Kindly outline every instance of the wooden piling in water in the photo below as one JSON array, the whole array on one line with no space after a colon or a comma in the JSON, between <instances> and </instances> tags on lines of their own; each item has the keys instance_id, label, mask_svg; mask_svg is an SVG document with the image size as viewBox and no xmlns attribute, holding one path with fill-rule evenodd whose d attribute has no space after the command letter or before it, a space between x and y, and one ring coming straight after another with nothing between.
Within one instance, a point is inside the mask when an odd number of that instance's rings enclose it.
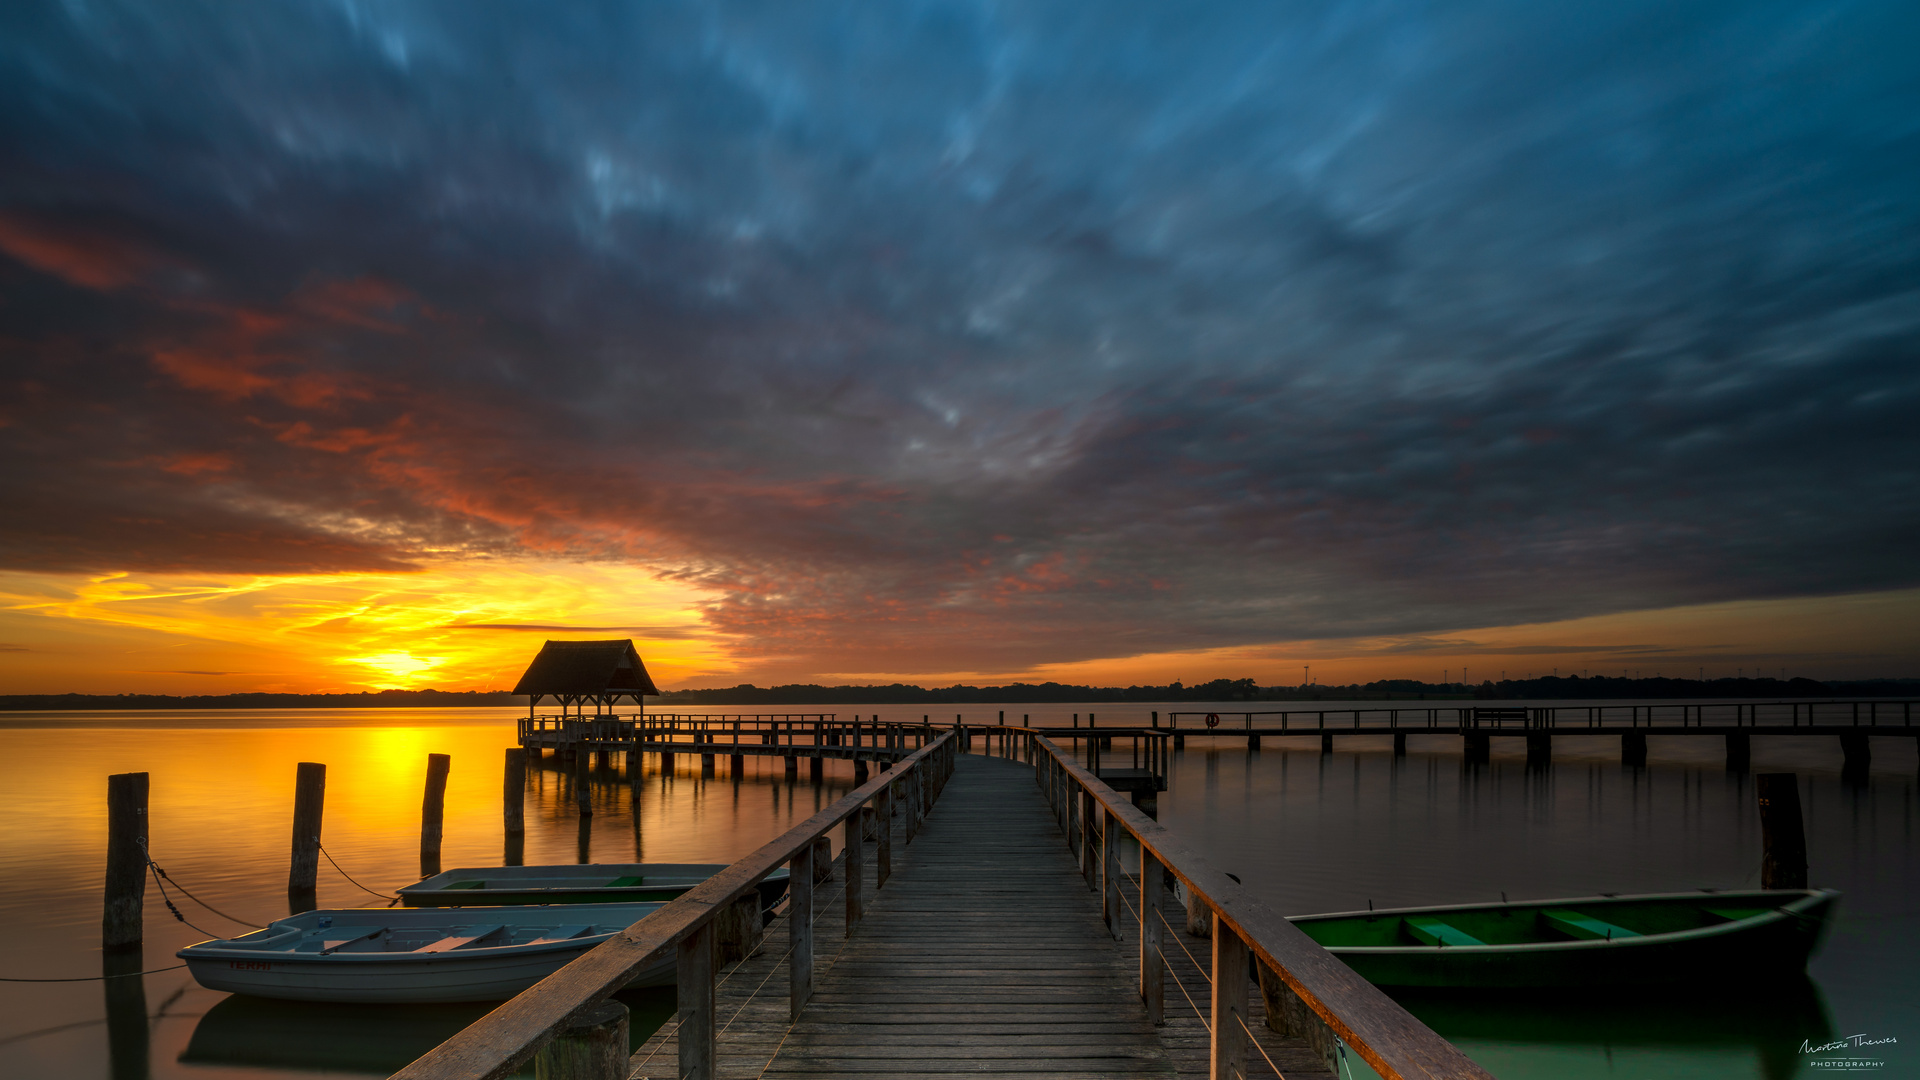
<instances>
[{"instance_id":1,"label":"wooden piling in water","mask_svg":"<svg viewBox=\"0 0 1920 1080\"><path fill-rule=\"evenodd\" d=\"M521 748L508 748L505 752L505 763L503 777L503 816L505 832L510 836L524 834L524 812L526 765L525 750Z\"/></svg>"},{"instance_id":2,"label":"wooden piling in water","mask_svg":"<svg viewBox=\"0 0 1920 1080\"><path fill-rule=\"evenodd\" d=\"M1750 735L1743 732L1729 733L1725 736L1726 748L1726 768L1730 771L1745 771L1750 764L1751 750Z\"/></svg>"},{"instance_id":3,"label":"wooden piling in water","mask_svg":"<svg viewBox=\"0 0 1920 1080\"><path fill-rule=\"evenodd\" d=\"M1644 732L1630 731L1622 734L1622 764L1628 766L1645 766L1647 759L1647 737Z\"/></svg>"},{"instance_id":4,"label":"wooden piling in water","mask_svg":"<svg viewBox=\"0 0 1920 1080\"><path fill-rule=\"evenodd\" d=\"M1393 736L1393 754L1397 757L1402 757L1406 756L1407 749L1406 734L1403 732L1396 732Z\"/></svg>"},{"instance_id":5,"label":"wooden piling in water","mask_svg":"<svg viewBox=\"0 0 1920 1080\"><path fill-rule=\"evenodd\" d=\"M1842 733L1839 738L1844 758L1843 771L1862 776L1869 768L1871 760L1870 738L1866 732Z\"/></svg>"},{"instance_id":6,"label":"wooden piling in water","mask_svg":"<svg viewBox=\"0 0 1920 1080\"><path fill-rule=\"evenodd\" d=\"M536 1080L626 1080L629 1051L629 1009L619 1001L605 1001L568 1023L535 1057Z\"/></svg>"},{"instance_id":7,"label":"wooden piling in water","mask_svg":"<svg viewBox=\"0 0 1920 1080\"><path fill-rule=\"evenodd\" d=\"M443 829L445 788L450 767L450 756L443 754L429 754L423 801L420 852L421 877L427 877L441 872L441 850Z\"/></svg>"},{"instance_id":8,"label":"wooden piling in water","mask_svg":"<svg viewBox=\"0 0 1920 1080\"><path fill-rule=\"evenodd\" d=\"M1756 795L1762 823L1763 857L1761 869L1761 888L1766 889L1807 889L1807 859L1803 819L1797 788L1797 776L1792 773L1767 773L1756 775Z\"/></svg>"},{"instance_id":9,"label":"wooden piling in water","mask_svg":"<svg viewBox=\"0 0 1920 1080\"><path fill-rule=\"evenodd\" d=\"M577 812L582 818L591 817L593 813L591 794L591 774L587 755L583 752L576 756L574 774L574 790Z\"/></svg>"},{"instance_id":10,"label":"wooden piling in water","mask_svg":"<svg viewBox=\"0 0 1920 1080\"><path fill-rule=\"evenodd\" d=\"M296 787L292 827L288 893L290 910L296 914L317 907L317 876L323 817L327 766L321 763L301 762L296 765Z\"/></svg>"},{"instance_id":11,"label":"wooden piling in water","mask_svg":"<svg viewBox=\"0 0 1920 1080\"><path fill-rule=\"evenodd\" d=\"M143 942L144 898L148 864L147 845L149 838L149 773L112 774L108 778L108 828L102 946L108 953L140 950Z\"/></svg>"}]
</instances>

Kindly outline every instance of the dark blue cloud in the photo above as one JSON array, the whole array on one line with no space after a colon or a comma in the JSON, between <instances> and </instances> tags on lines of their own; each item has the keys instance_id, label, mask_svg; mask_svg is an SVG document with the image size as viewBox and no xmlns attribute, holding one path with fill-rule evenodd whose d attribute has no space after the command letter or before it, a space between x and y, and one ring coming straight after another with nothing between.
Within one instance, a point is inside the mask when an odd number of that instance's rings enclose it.
<instances>
[{"instance_id":1,"label":"dark blue cloud","mask_svg":"<svg viewBox=\"0 0 1920 1080\"><path fill-rule=\"evenodd\" d=\"M1920 239L1920 17L1909 4L1486 4L888 5L13 4L0 18L0 233L9 505L0 554L14 566L226 568L412 565L439 552L527 550L649 560L725 591L710 618L757 648L825 671L1006 664L1332 634L1409 633L1723 599L1913 586Z\"/></svg>"}]
</instances>

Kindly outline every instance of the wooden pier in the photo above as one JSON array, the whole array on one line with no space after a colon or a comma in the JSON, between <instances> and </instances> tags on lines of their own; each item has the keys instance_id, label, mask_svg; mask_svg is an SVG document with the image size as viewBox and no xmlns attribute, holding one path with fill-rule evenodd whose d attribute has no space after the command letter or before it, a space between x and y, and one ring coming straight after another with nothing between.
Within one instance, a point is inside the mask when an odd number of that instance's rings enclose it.
<instances>
[{"instance_id":1,"label":"wooden pier","mask_svg":"<svg viewBox=\"0 0 1920 1080\"><path fill-rule=\"evenodd\" d=\"M1487 1073L1149 818L1048 738L1031 729L989 728L979 757L962 755L969 732L948 730L840 800L499 1008L397 1074L405 1080L494 1080L539 1055L541 1075L549 1080L904 1075L1243 1077L1330 1072L1344 1053L1356 1054L1388 1079L1490 1080ZM678 957L679 1014L629 1058L624 1008L610 997L637 973L666 956ZM783 918L735 964L724 955L739 930L721 924L765 875L784 863L792 866L790 902ZM828 880L814 872L824 838L839 829L845 840ZM1180 882L1193 911L1184 911L1167 888ZM1140 873L1123 873L1123 856L1137 851Z\"/></svg>"}]
</instances>

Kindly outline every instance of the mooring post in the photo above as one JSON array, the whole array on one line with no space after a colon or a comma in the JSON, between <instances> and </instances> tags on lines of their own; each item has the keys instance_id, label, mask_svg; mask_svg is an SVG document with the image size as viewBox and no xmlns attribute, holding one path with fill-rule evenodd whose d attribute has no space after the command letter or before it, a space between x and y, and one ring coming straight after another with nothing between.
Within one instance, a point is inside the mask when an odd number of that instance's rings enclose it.
<instances>
[{"instance_id":1,"label":"mooring post","mask_svg":"<svg viewBox=\"0 0 1920 1080\"><path fill-rule=\"evenodd\" d=\"M1640 731L1629 731L1622 734L1622 764L1626 766L1645 766L1647 758L1647 735Z\"/></svg>"},{"instance_id":2,"label":"mooring post","mask_svg":"<svg viewBox=\"0 0 1920 1080\"><path fill-rule=\"evenodd\" d=\"M682 1080L716 1080L717 1028L714 1013L714 932L710 922L687 933L679 941L676 968L678 1076Z\"/></svg>"},{"instance_id":3,"label":"mooring post","mask_svg":"<svg viewBox=\"0 0 1920 1080\"><path fill-rule=\"evenodd\" d=\"M450 765L450 756L443 754L429 754L423 802L420 851L421 876L425 878L441 872L441 847L443 830L445 789Z\"/></svg>"},{"instance_id":4,"label":"mooring post","mask_svg":"<svg viewBox=\"0 0 1920 1080\"><path fill-rule=\"evenodd\" d=\"M1766 773L1756 775L1756 795L1762 823L1763 857L1761 869L1761 888L1766 889L1807 889L1807 858L1803 819L1797 788L1797 779L1794 773Z\"/></svg>"},{"instance_id":5,"label":"mooring post","mask_svg":"<svg viewBox=\"0 0 1920 1080\"><path fill-rule=\"evenodd\" d=\"M297 914L317 907L317 880L326 780L326 766L320 763L302 762L296 765L296 786L292 828L288 896L291 913Z\"/></svg>"},{"instance_id":6,"label":"mooring post","mask_svg":"<svg viewBox=\"0 0 1920 1080\"><path fill-rule=\"evenodd\" d=\"M535 1059L536 1080L625 1080L629 1055L629 1010L623 1003L609 1000L561 1027L555 1038L538 1052Z\"/></svg>"},{"instance_id":7,"label":"mooring post","mask_svg":"<svg viewBox=\"0 0 1920 1080\"><path fill-rule=\"evenodd\" d=\"M1211 1009L1210 1080L1233 1080L1245 1076L1247 1028L1246 1022L1249 976L1247 947L1237 934L1215 913L1212 920L1213 950L1211 980L1212 1005Z\"/></svg>"},{"instance_id":8,"label":"mooring post","mask_svg":"<svg viewBox=\"0 0 1920 1080\"><path fill-rule=\"evenodd\" d=\"M524 834L524 813L526 762L524 749L515 747L506 749L503 779L503 815L505 831L508 836Z\"/></svg>"},{"instance_id":9,"label":"mooring post","mask_svg":"<svg viewBox=\"0 0 1920 1080\"><path fill-rule=\"evenodd\" d=\"M1864 776L1870 766L1871 758L1870 737L1865 731L1844 733L1839 736L1844 758L1843 773L1860 776Z\"/></svg>"},{"instance_id":10,"label":"mooring post","mask_svg":"<svg viewBox=\"0 0 1920 1080\"><path fill-rule=\"evenodd\" d=\"M1164 997L1165 961L1161 951L1165 881L1163 864L1143 847L1141 855L1140 893L1141 901L1139 908L1141 922L1139 964L1140 992L1152 1023L1156 1026L1164 1025Z\"/></svg>"},{"instance_id":11,"label":"mooring post","mask_svg":"<svg viewBox=\"0 0 1920 1080\"><path fill-rule=\"evenodd\" d=\"M1397 757L1406 757L1407 737L1404 732L1396 732L1393 736L1393 754Z\"/></svg>"},{"instance_id":12,"label":"mooring post","mask_svg":"<svg viewBox=\"0 0 1920 1080\"><path fill-rule=\"evenodd\" d=\"M1726 734L1726 766L1728 770L1738 772L1746 770L1750 763L1751 752L1750 735L1745 732L1735 732Z\"/></svg>"},{"instance_id":13,"label":"mooring post","mask_svg":"<svg viewBox=\"0 0 1920 1080\"><path fill-rule=\"evenodd\" d=\"M143 944L144 898L148 864L147 845L149 838L149 773L112 774L108 778L108 828L102 946L106 952L138 951Z\"/></svg>"},{"instance_id":14,"label":"mooring post","mask_svg":"<svg viewBox=\"0 0 1920 1080\"><path fill-rule=\"evenodd\" d=\"M846 934L849 938L864 914L862 886L866 810L863 806L851 813L845 821L843 842L844 860Z\"/></svg>"},{"instance_id":15,"label":"mooring post","mask_svg":"<svg viewBox=\"0 0 1920 1080\"><path fill-rule=\"evenodd\" d=\"M790 864L790 904L788 913L790 938L790 1022L796 1022L812 993L813 955L814 847L810 842L795 852Z\"/></svg>"}]
</instances>

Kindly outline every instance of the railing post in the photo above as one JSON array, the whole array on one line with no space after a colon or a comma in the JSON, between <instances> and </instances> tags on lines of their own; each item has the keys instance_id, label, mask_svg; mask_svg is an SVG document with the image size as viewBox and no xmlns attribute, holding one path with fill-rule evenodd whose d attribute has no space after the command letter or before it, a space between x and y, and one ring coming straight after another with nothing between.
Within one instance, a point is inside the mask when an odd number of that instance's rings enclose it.
<instances>
[{"instance_id":1,"label":"railing post","mask_svg":"<svg viewBox=\"0 0 1920 1080\"><path fill-rule=\"evenodd\" d=\"M1095 812L1097 804L1090 789L1082 784L1080 794L1081 813L1080 818L1081 844L1080 849L1082 874L1090 889L1099 888L1096 845L1097 841Z\"/></svg>"},{"instance_id":2,"label":"railing post","mask_svg":"<svg viewBox=\"0 0 1920 1080\"><path fill-rule=\"evenodd\" d=\"M791 861L789 927L791 943L790 970L790 1022L796 1021L811 995L813 966L814 846L810 843L798 849Z\"/></svg>"},{"instance_id":3,"label":"railing post","mask_svg":"<svg viewBox=\"0 0 1920 1080\"><path fill-rule=\"evenodd\" d=\"M606 1001L560 1030L555 1039L539 1051L534 1061L537 1080L626 1080L629 1055L629 1009L619 1001Z\"/></svg>"},{"instance_id":4,"label":"railing post","mask_svg":"<svg viewBox=\"0 0 1920 1080\"><path fill-rule=\"evenodd\" d=\"M1072 777L1062 768L1062 773L1064 825L1069 851L1075 858L1076 866L1080 864L1081 837L1077 819L1079 808L1079 801L1072 792Z\"/></svg>"},{"instance_id":5,"label":"railing post","mask_svg":"<svg viewBox=\"0 0 1920 1080\"><path fill-rule=\"evenodd\" d=\"M1161 863L1143 848L1142 852L1140 881L1141 901L1139 908L1141 920L1139 965L1140 993L1152 1023L1156 1026L1164 1025L1164 998L1165 964L1161 951L1163 927L1164 869Z\"/></svg>"},{"instance_id":6,"label":"railing post","mask_svg":"<svg viewBox=\"0 0 1920 1080\"><path fill-rule=\"evenodd\" d=\"M891 873L891 863L894 803L894 794L898 781L890 781L881 788L876 800L877 824L876 889L883 887Z\"/></svg>"},{"instance_id":7,"label":"railing post","mask_svg":"<svg viewBox=\"0 0 1920 1080\"><path fill-rule=\"evenodd\" d=\"M846 933L849 938L864 913L862 890L863 885L864 819L867 810L863 807L856 810L847 817L844 827L844 858Z\"/></svg>"},{"instance_id":8,"label":"railing post","mask_svg":"<svg viewBox=\"0 0 1920 1080\"><path fill-rule=\"evenodd\" d=\"M1121 908L1119 847L1122 833L1118 820L1110 810L1102 813L1102 902L1103 918L1115 941L1120 939L1120 912Z\"/></svg>"},{"instance_id":9,"label":"railing post","mask_svg":"<svg viewBox=\"0 0 1920 1080\"><path fill-rule=\"evenodd\" d=\"M1246 1023L1249 976L1247 947L1237 934L1214 912L1213 917L1213 942L1211 1004L1210 1080L1237 1080L1245 1076L1247 1031Z\"/></svg>"},{"instance_id":10,"label":"railing post","mask_svg":"<svg viewBox=\"0 0 1920 1080\"><path fill-rule=\"evenodd\" d=\"M677 969L678 1027L678 1074L681 1080L716 1080L717 1030L714 1013L714 994L713 931L711 923L701 925L681 938L678 946ZM798 888L797 877L792 887Z\"/></svg>"},{"instance_id":11,"label":"railing post","mask_svg":"<svg viewBox=\"0 0 1920 1080\"><path fill-rule=\"evenodd\" d=\"M906 799L905 838L909 844L917 835L920 827L922 772L922 763L907 770L906 781L903 793Z\"/></svg>"}]
</instances>

